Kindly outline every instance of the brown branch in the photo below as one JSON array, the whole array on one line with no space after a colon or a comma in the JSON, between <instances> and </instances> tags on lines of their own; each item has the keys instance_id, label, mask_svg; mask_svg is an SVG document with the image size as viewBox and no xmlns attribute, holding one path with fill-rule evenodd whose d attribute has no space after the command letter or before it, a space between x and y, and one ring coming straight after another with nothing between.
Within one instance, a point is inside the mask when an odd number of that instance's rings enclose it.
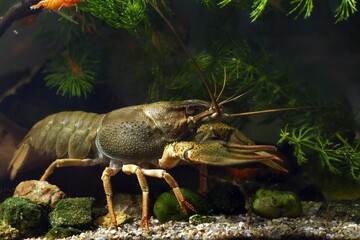
<instances>
[{"instance_id":1,"label":"brown branch","mask_svg":"<svg viewBox=\"0 0 360 240\"><path fill-rule=\"evenodd\" d=\"M0 38L4 33L11 25L14 21L21 19L27 16L32 15L39 13L42 9L31 10L30 7L31 6L41 1L39 0L22 0L24 1L18 3L14 5L6 12L4 16L0 17Z\"/></svg>"},{"instance_id":2,"label":"brown branch","mask_svg":"<svg viewBox=\"0 0 360 240\"><path fill-rule=\"evenodd\" d=\"M44 64L45 63L41 63L31 68L28 76L25 77L18 81L17 82L17 83L0 95L0 103L8 96L16 94L17 90L21 88L25 85L31 82L31 81L40 71L43 68Z\"/></svg>"}]
</instances>

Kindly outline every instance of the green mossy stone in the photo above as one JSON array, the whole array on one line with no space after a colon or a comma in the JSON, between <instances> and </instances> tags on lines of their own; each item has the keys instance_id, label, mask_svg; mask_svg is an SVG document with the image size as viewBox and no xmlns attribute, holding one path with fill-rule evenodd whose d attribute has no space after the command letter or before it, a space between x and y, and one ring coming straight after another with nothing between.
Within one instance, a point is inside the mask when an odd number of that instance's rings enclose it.
<instances>
[{"instance_id":1,"label":"green mossy stone","mask_svg":"<svg viewBox=\"0 0 360 240\"><path fill-rule=\"evenodd\" d=\"M3 240L14 240L19 239L20 235L18 230L14 228L9 225L1 225L0 223L0 239Z\"/></svg>"},{"instance_id":2,"label":"green mossy stone","mask_svg":"<svg viewBox=\"0 0 360 240\"><path fill-rule=\"evenodd\" d=\"M198 225L198 224L214 222L216 221L216 218L213 216L203 215L197 214L195 214L189 217L189 223L193 225Z\"/></svg>"},{"instance_id":3,"label":"green mossy stone","mask_svg":"<svg viewBox=\"0 0 360 240\"><path fill-rule=\"evenodd\" d=\"M55 239L64 238L74 235L80 234L82 231L79 230L74 228L68 227L67 228L61 227L54 227L45 235L46 239L51 240Z\"/></svg>"},{"instance_id":4,"label":"green mossy stone","mask_svg":"<svg viewBox=\"0 0 360 240\"><path fill-rule=\"evenodd\" d=\"M157 217L160 222L166 222L171 220L176 221L183 221L188 219L193 213L190 209L187 209L188 215L185 215L182 211L176 198L172 190L167 192L163 193L157 198L153 208L155 216ZM197 214L206 215L210 214L211 208L210 204L199 194L186 189L181 188L181 192L183 193L184 197L195 209Z\"/></svg>"},{"instance_id":5,"label":"green mossy stone","mask_svg":"<svg viewBox=\"0 0 360 240\"><path fill-rule=\"evenodd\" d=\"M5 200L0 206L0 221L4 224L10 225L18 230L19 230L20 236L27 237L32 237L37 236L44 233L48 225L47 222L47 213L44 207L33 202L31 200L19 197L12 197Z\"/></svg>"},{"instance_id":6,"label":"green mossy stone","mask_svg":"<svg viewBox=\"0 0 360 240\"><path fill-rule=\"evenodd\" d=\"M299 217L302 213L302 206L301 202L299 198L295 193L291 192L272 191L272 190L259 189L256 193L254 199L252 208L254 213L262 217L272 218L287 217Z\"/></svg>"},{"instance_id":7,"label":"green mossy stone","mask_svg":"<svg viewBox=\"0 0 360 240\"><path fill-rule=\"evenodd\" d=\"M68 198L60 200L55 206L53 210L49 215L50 224L54 227L58 226L61 227L68 227L77 226L81 227L91 225L93 220L92 215L92 209L95 202L95 198L86 197L84 198Z\"/></svg>"}]
</instances>

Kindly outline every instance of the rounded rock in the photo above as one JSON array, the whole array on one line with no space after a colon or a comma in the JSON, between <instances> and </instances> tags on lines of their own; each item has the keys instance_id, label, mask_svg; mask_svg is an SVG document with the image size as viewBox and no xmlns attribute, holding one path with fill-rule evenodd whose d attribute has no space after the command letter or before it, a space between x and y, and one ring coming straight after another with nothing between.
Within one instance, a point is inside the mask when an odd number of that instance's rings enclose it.
<instances>
[{"instance_id":1,"label":"rounded rock","mask_svg":"<svg viewBox=\"0 0 360 240\"><path fill-rule=\"evenodd\" d=\"M15 189L13 196L16 197L20 197L29 199L34 202L40 204L49 205L52 207L58 202L65 197L65 194L55 185L49 184L48 182L44 181L32 180L28 180L30 181L24 181L19 184Z\"/></svg>"}]
</instances>

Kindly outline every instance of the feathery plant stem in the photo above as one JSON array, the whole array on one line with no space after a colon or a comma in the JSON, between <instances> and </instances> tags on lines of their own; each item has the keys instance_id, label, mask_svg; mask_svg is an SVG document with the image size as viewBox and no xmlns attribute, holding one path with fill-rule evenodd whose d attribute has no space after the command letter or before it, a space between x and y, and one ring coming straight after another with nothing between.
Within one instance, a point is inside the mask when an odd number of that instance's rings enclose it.
<instances>
[{"instance_id":1,"label":"feathery plant stem","mask_svg":"<svg viewBox=\"0 0 360 240\"><path fill-rule=\"evenodd\" d=\"M357 1L355 0L342 0L340 6L336 9L335 14L336 22L342 21L343 20L347 20L350 16L350 15L355 13L357 10L356 5Z\"/></svg>"},{"instance_id":2,"label":"feathery plant stem","mask_svg":"<svg viewBox=\"0 0 360 240\"><path fill-rule=\"evenodd\" d=\"M292 13L298 12L298 13L295 17L296 20L301 14L304 14L304 19L310 17L311 13L313 10L313 0L292 0L290 4L293 5L297 5L288 13L290 14L294 14Z\"/></svg>"},{"instance_id":3,"label":"feathery plant stem","mask_svg":"<svg viewBox=\"0 0 360 240\"><path fill-rule=\"evenodd\" d=\"M252 22L256 21L256 20L264 11L267 4L268 0L254 0L253 7L252 5L253 10L250 14L250 17Z\"/></svg>"},{"instance_id":4,"label":"feathery plant stem","mask_svg":"<svg viewBox=\"0 0 360 240\"><path fill-rule=\"evenodd\" d=\"M333 140L326 139L322 136L320 128L315 127L311 127L304 125L300 127L288 131L288 126L281 130L279 144L285 141L294 147L293 153L295 157L297 157L299 164L307 163L308 160L306 151L311 151L317 154L322 166L327 168L332 172L336 174L341 174L348 173L350 177L359 182L360 182L360 148L359 150L360 140L355 140L354 144L351 144L338 133L335 133Z\"/></svg>"}]
</instances>

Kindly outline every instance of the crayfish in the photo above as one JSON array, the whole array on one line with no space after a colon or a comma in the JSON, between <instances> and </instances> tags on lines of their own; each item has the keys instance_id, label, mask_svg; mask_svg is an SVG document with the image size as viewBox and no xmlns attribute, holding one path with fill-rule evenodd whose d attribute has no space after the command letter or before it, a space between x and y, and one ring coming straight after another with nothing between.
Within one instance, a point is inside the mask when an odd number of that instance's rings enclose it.
<instances>
[{"instance_id":1,"label":"crayfish","mask_svg":"<svg viewBox=\"0 0 360 240\"><path fill-rule=\"evenodd\" d=\"M288 172L278 164L282 160L271 152L276 152L276 147L269 145L256 145L237 129L222 123L222 119L228 117L239 116L239 114L229 114L223 113L223 105L233 99L217 103L221 93L216 100L209 87L206 80L202 77L204 83L211 98L211 103L200 100L164 101L121 108L105 114L90 113L79 111L58 113L49 116L35 124L19 145L9 166L10 175L13 180L19 170L26 165L32 165L33 160L57 159L48 166L40 180L45 182L56 168L75 166L83 167L101 164L108 164L101 175L109 212L113 225L117 225L112 199L113 193L110 179L121 170L126 174L136 174L142 193L142 211L141 226L149 229L148 219L149 189L146 177L163 178L172 189L182 211L186 214L188 210L196 211L193 207L184 197L176 181L165 169L171 169L179 163L195 164L201 166L209 165L216 166L228 166L252 163L262 163L276 170ZM44 0L32 8L43 6L51 9L58 10L64 7L76 6L80 1L72 1ZM152 1L148 1L175 33L174 29ZM193 61L201 76L201 71L184 44L180 41L181 45L188 56ZM150 164L156 167L150 169L142 166Z\"/></svg>"},{"instance_id":2,"label":"crayfish","mask_svg":"<svg viewBox=\"0 0 360 240\"><path fill-rule=\"evenodd\" d=\"M180 162L201 165L226 166L258 162L280 171L287 171L276 163L282 160L271 153L277 150L274 146L266 145L256 145L236 129L221 122L221 118L231 116L222 113L222 102L217 105L221 112L216 112L212 103L200 100L186 100L184 101L165 101L121 108L105 114L88 113L79 111L58 113L49 116L35 124L20 144L9 166L12 180L23 165L32 164L33 160L57 158L46 170L40 180L46 181L55 168L74 166L91 166L103 163L108 164L102 174L103 185L112 222L116 225L116 218L112 202L113 193L110 178L122 170L125 174L136 174L142 193L142 213L141 226L149 229L148 220L149 190L146 177L163 178L172 189L183 212L187 214L187 209L195 211L191 204L184 198L176 181L165 169L173 168ZM152 169L142 168L144 163L150 163L156 167Z\"/></svg>"}]
</instances>

